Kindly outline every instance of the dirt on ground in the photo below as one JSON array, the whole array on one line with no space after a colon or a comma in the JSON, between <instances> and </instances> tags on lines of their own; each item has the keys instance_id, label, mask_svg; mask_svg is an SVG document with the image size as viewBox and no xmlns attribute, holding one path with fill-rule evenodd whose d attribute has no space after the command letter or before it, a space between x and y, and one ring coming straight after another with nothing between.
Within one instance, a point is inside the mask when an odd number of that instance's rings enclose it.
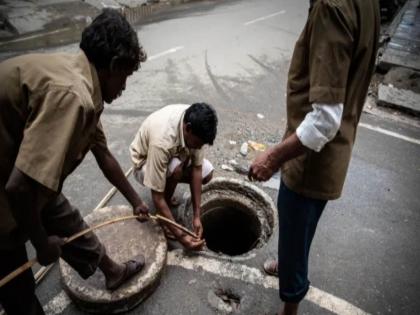
<instances>
[{"instance_id":1,"label":"dirt on ground","mask_svg":"<svg viewBox=\"0 0 420 315\"><path fill-rule=\"evenodd\" d=\"M215 142L211 149L207 150L206 156L213 164L215 168L215 176L225 176L244 179L247 176L239 170L247 170L254 159L261 151L255 150L249 143L255 142L261 145L261 148L273 145L281 141L285 129L286 121L283 117L280 122L274 122L267 118L259 116L254 113L240 113L235 111L225 110L218 110L219 121L218 134ZM248 143L248 151L246 155L241 155L240 150L243 143ZM236 161L238 168L231 164L232 160ZM227 166L231 166L233 170L223 169Z\"/></svg>"},{"instance_id":2,"label":"dirt on ground","mask_svg":"<svg viewBox=\"0 0 420 315\"><path fill-rule=\"evenodd\" d=\"M406 90L410 90L416 93L420 94L420 72L412 70L407 68L399 67L395 67L388 71L388 72L384 77L384 84L392 85L397 88Z\"/></svg>"}]
</instances>

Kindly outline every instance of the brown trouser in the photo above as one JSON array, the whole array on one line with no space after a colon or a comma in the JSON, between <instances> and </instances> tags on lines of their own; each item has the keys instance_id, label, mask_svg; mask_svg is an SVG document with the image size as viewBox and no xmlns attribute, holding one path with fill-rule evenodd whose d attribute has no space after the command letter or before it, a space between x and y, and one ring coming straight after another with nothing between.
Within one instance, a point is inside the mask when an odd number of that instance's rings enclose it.
<instances>
[{"instance_id":1,"label":"brown trouser","mask_svg":"<svg viewBox=\"0 0 420 315\"><path fill-rule=\"evenodd\" d=\"M8 315L37 314L44 314L35 293L35 286L32 272L30 270L16 278L1 288L0 289L0 303L3 307ZM64 195L60 194L42 210L41 216L44 227L48 235L56 235L60 237L68 237L89 227L84 221L77 209L71 205ZM85 279L94 273L98 265L105 253L105 249L95 234L89 233L62 247L62 258ZM27 261L27 256L25 246L21 245L11 250L4 250L0 249L0 278L2 278L14 270Z\"/></svg>"}]
</instances>

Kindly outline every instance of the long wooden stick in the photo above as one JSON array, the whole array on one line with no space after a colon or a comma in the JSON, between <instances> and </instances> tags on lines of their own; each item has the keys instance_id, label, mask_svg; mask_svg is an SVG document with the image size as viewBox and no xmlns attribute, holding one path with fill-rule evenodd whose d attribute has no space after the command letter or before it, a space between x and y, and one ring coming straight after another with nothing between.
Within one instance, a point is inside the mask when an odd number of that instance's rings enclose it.
<instances>
[{"instance_id":1,"label":"long wooden stick","mask_svg":"<svg viewBox=\"0 0 420 315\"><path fill-rule=\"evenodd\" d=\"M72 236L66 239L65 240L64 244L66 244L92 231L98 229L107 225L113 224L121 221L140 218L142 216L134 215L130 215L132 216L128 216L120 217L104 222L93 227L87 229L75 234ZM198 239L197 235L189 230L183 226L175 222L160 215L148 215L148 217L156 220L160 220L170 224L174 226L183 231L189 235L197 239Z\"/></svg>"},{"instance_id":2,"label":"long wooden stick","mask_svg":"<svg viewBox=\"0 0 420 315\"><path fill-rule=\"evenodd\" d=\"M2 279L0 281L0 288L16 277L18 276L25 271L29 269L36 263L37 263L37 259L36 258L32 258L32 259L28 261L24 264L12 272Z\"/></svg>"},{"instance_id":3,"label":"long wooden stick","mask_svg":"<svg viewBox=\"0 0 420 315\"><path fill-rule=\"evenodd\" d=\"M125 216L112 219L89 228L75 234L70 237L64 239L64 245L69 243L78 238L86 234L102 227L116 223L121 221L140 218L142 216L134 215L129 216ZM0 281L0 288L2 287L16 277L30 268L37 262L37 258L33 258L12 272L2 279ZM163 221L172 225L183 231L194 238L198 239L198 236L183 226L171 220L159 215L148 215L149 218Z\"/></svg>"},{"instance_id":4,"label":"long wooden stick","mask_svg":"<svg viewBox=\"0 0 420 315\"><path fill-rule=\"evenodd\" d=\"M194 233L183 226L167 218L157 214L158 215L149 215L149 217L153 219L162 221L170 224L174 226L191 236L197 239L199 239L199 237Z\"/></svg>"}]
</instances>

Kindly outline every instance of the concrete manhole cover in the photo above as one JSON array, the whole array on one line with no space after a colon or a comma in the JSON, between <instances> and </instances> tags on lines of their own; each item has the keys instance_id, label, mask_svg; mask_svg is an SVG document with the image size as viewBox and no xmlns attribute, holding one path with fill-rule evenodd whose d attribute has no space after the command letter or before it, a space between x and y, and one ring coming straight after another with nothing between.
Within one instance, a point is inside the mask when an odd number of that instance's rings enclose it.
<instances>
[{"instance_id":1,"label":"concrete manhole cover","mask_svg":"<svg viewBox=\"0 0 420 315\"><path fill-rule=\"evenodd\" d=\"M157 286L166 263L167 251L167 243L161 228L157 223L151 220L145 223L140 223L134 219L107 226L94 232L105 245L108 255L119 262L124 262L142 253L146 260L146 265L141 272L115 291L106 291L104 276L99 270L87 280L83 280L68 264L60 259L60 268L64 289L78 307L86 312L105 314L111 314L125 312L133 308L151 294ZM127 216L132 214L132 209L126 206L114 206L97 210L86 217L87 223L92 226L120 216Z\"/></svg>"}]
</instances>

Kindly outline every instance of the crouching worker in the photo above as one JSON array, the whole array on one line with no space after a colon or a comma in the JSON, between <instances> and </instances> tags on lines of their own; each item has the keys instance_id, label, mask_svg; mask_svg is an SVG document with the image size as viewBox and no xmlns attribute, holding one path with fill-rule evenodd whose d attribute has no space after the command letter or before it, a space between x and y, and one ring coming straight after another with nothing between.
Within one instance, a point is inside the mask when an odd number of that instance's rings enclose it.
<instances>
[{"instance_id":1,"label":"crouching worker","mask_svg":"<svg viewBox=\"0 0 420 315\"><path fill-rule=\"evenodd\" d=\"M134 176L140 184L151 189L153 202L158 213L169 219L174 220L170 208L178 203L173 196L177 183L188 183L190 188L194 214L192 224L195 232L199 239L195 239L171 225L163 226L166 236L177 240L186 248L192 250L200 250L204 243L202 239L203 229L200 216L201 192L202 185L207 183L211 180L213 173L213 166L208 160L204 159L203 145L207 144L212 145L217 134L217 116L215 111L210 105L203 103L198 103L191 105L169 105L153 113L143 122L130 147L131 158L134 165Z\"/></svg>"},{"instance_id":2,"label":"crouching worker","mask_svg":"<svg viewBox=\"0 0 420 315\"><path fill-rule=\"evenodd\" d=\"M145 263L144 256L120 264L107 255L106 250L93 232L63 246L63 239L88 228L78 210L71 204L61 192L65 180L82 161L87 151L91 151L104 175L126 198L132 206L134 213L148 214L148 208L125 177L117 161L109 151L100 118L104 102L110 103L120 95L125 88L126 79L147 59L139 44L137 35L123 16L116 11L107 9L94 20L83 32L80 46L81 50L74 54L64 53L23 55L0 63L0 177L0 279L28 261L24 242L29 239L35 248L38 260L43 265L48 265L61 257L84 278L88 278L99 268L104 274L107 288L113 291L142 269ZM45 314L35 294L35 284L32 271L28 270L0 288L0 303L8 315Z\"/></svg>"}]
</instances>

